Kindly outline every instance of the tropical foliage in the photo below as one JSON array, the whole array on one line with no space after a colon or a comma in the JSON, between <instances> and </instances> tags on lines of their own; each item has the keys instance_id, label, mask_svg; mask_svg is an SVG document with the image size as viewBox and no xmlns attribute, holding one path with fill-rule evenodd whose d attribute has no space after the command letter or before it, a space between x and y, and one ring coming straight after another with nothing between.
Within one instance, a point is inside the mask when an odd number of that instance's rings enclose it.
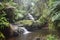
<instances>
[{"instance_id":1,"label":"tropical foliage","mask_svg":"<svg viewBox=\"0 0 60 40\"><path fill-rule=\"evenodd\" d=\"M50 35L52 34L48 35L47 36L47 40L58 40L58 37L55 35Z\"/></svg>"},{"instance_id":2,"label":"tropical foliage","mask_svg":"<svg viewBox=\"0 0 60 40\"><path fill-rule=\"evenodd\" d=\"M3 10L6 8L5 3L5 1L2 1L0 4L0 40L4 40L5 36L3 33L3 32L5 28L9 28L9 23L6 17L6 12Z\"/></svg>"},{"instance_id":3,"label":"tropical foliage","mask_svg":"<svg viewBox=\"0 0 60 40\"><path fill-rule=\"evenodd\" d=\"M5 38L1 30L4 30L5 27L9 27L10 25L9 24L12 22L12 23L19 23L24 25L28 25L31 26L32 25L32 26L36 24L36 25L39 25L39 26L44 25L45 26L44 24L47 23L50 30L60 30L60 0L47 0L47 1L46 0L45 1L44 0L42 1L42 0L33 0L29 2L27 1L28 3L26 4L26 3L23 3L19 5L13 2L13 0L4 0L2 1L2 0L0 1L0 39L2 37L2 38ZM8 15L13 15L11 17L8 17L8 18L6 17L7 16L7 13L5 9L11 7L13 10L8 13L12 12L12 14L8 14ZM35 20L33 21L32 20L28 20L28 17L27 20L25 19L28 13L30 13L34 17ZM56 40L54 39L54 36L51 36L50 34L47 40ZM38 26L35 26L38 27ZM30 4L29 4L30 3ZM10 10L10 9L9 9ZM13 12L12 11L13 11Z\"/></svg>"}]
</instances>

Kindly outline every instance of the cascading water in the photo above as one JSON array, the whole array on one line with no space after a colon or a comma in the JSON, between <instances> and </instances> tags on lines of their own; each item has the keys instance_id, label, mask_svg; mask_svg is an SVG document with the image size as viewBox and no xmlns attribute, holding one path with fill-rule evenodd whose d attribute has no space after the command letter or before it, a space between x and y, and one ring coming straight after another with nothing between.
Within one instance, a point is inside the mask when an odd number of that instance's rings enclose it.
<instances>
[{"instance_id":1,"label":"cascading water","mask_svg":"<svg viewBox=\"0 0 60 40\"><path fill-rule=\"evenodd\" d=\"M32 33L28 31L25 27L21 27L17 25L12 25L11 23L12 30L13 30L18 33L21 34L25 34Z\"/></svg>"},{"instance_id":2,"label":"cascading water","mask_svg":"<svg viewBox=\"0 0 60 40\"><path fill-rule=\"evenodd\" d=\"M33 16L29 13L27 15L27 19L29 19L33 21L35 20Z\"/></svg>"},{"instance_id":3,"label":"cascading water","mask_svg":"<svg viewBox=\"0 0 60 40\"><path fill-rule=\"evenodd\" d=\"M25 34L32 33L30 32L24 27L19 27L18 29L20 33Z\"/></svg>"}]
</instances>

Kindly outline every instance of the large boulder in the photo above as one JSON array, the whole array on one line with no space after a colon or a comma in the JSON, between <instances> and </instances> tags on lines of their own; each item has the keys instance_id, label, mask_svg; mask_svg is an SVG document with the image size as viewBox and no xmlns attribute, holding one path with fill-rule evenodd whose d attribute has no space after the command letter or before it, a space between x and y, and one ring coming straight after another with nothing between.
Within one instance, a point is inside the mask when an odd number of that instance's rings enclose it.
<instances>
[{"instance_id":1,"label":"large boulder","mask_svg":"<svg viewBox=\"0 0 60 40\"><path fill-rule=\"evenodd\" d=\"M7 7L3 9L5 11L7 20L11 23L15 22L14 21L15 16L14 12L14 8L12 7Z\"/></svg>"}]
</instances>

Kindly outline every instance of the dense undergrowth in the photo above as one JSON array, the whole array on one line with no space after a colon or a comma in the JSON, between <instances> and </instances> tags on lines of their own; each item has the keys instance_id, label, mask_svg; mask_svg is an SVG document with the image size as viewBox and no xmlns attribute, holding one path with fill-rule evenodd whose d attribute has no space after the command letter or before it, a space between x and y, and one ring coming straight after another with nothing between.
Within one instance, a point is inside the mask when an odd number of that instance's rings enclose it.
<instances>
[{"instance_id":1,"label":"dense undergrowth","mask_svg":"<svg viewBox=\"0 0 60 40\"><path fill-rule=\"evenodd\" d=\"M9 36L9 33L8 33L10 31L10 21L8 16L10 15L8 13L7 11L9 6L10 7L11 5L8 5L8 2L11 2L11 0L9 1L8 0L4 0L2 1L2 0L0 1L0 40L5 40L6 36ZM12 11L9 11L12 12ZM12 19L13 17L11 19ZM10 9L9 9L10 10ZM7 16L8 15L8 16ZM11 16L11 15L10 16ZM8 32L7 31L8 31Z\"/></svg>"}]
</instances>

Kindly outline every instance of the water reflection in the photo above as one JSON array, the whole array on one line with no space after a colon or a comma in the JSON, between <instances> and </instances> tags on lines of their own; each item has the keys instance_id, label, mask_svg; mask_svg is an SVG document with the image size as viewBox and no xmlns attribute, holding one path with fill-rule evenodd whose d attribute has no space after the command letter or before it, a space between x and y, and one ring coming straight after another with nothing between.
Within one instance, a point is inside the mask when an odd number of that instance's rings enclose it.
<instances>
[{"instance_id":1,"label":"water reflection","mask_svg":"<svg viewBox=\"0 0 60 40\"><path fill-rule=\"evenodd\" d=\"M49 30L39 30L26 34L22 34L16 39L19 40L36 40L37 39L44 40L46 35L51 34L47 31Z\"/></svg>"},{"instance_id":2,"label":"water reflection","mask_svg":"<svg viewBox=\"0 0 60 40\"><path fill-rule=\"evenodd\" d=\"M52 34L53 35L57 35L57 32L55 31L51 31L43 29L41 30L37 30L33 32L26 34L21 34L18 38L17 36L17 40L46 40L46 36Z\"/></svg>"}]
</instances>

